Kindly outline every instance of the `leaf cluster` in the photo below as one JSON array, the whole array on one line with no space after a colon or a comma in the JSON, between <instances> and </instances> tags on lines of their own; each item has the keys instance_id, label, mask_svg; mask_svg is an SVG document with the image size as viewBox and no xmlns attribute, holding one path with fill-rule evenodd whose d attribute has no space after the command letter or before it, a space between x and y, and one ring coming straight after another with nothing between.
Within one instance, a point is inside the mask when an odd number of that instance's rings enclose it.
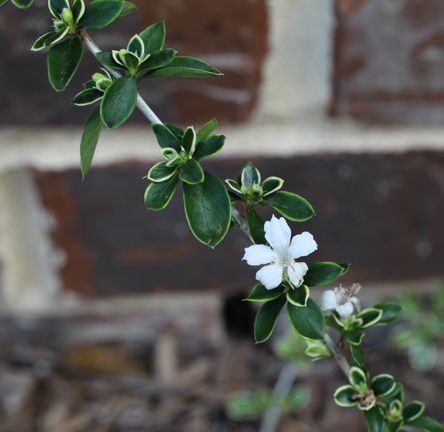
<instances>
[{"instance_id":1,"label":"leaf cluster","mask_svg":"<svg viewBox=\"0 0 444 432\"><path fill-rule=\"evenodd\" d=\"M193 127L189 127L185 130L177 126L156 124L152 126L163 155L166 160L158 163L151 168L146 176L151 182L146 189L144 199L146 207L151 210L162 210L167 206L181 181L183 182L183 198L185 213L191 231L198 240L211 247L215 247L225 236L230 226L231 214L231 208L227 190L222 182L212 174L203 170L199 161L216 153L223 147L225 140L223 135L212 133L218 124L214 118L195 132Z\"/></svg>"},{"instance_id":2,"label":"leaf cluster","mask_svg":"<svg viewBox=\"0 0 444 432\"><path fill-rule=\"evenodd\" d=\"M105 126L112 128L119 126L127 120L136 106L138 88L140 83L149 78L174 76L181 77L203 77L221 75L219 71L201 60L191 57L176 56L176 50L163 47L166 35L166 30L164 22L159 22L150 26L142 32L133 36L128 43L126 48L109 52L98 52L96 56L100 63L109 71L121 71L104 81L104 77L99 74L94 75L93 79L84 84L85 89L72 100L74 104L84 106L101 100L101 118Z\"/></svg>"},{"instance_id":3,"label":"leaf cluster","mask_svg":"<svg viewBox=\"0 0 444 432\"><path fill-rule=\"evenodd\" d=\"M346 318L340 317L338 313L334 311L331 312L330 316L326 317L327 324L340 332L341 336L350 344L356 346L360 345L365 334L364 330L375 326L391 324L397 320L401 307L401 306L396 303L390 302L385 302L366 309L358 313Z\"/></svg>"},{"instance_id":4,"label":"leaf cluster","mask_svg":"<svg viewBox=\"0 0 444 432\"><path fill-rule=\"evenodd\" d=\"M141 33L131 38L126 48L119 51L105 52L100 52L95 55L103 65L102 73L93 74L93 78L84 84L84 89L74 97L73 103L79 106L89 105L100 101L100 106L93 111L86 123L81 142L81 166L83 178L85 177L90 167L103 125L109 128L114 128L119 126L127 120L135 109L138 98L138 90L140 82L148 78L168 76L196 77L220 75L219 71L200 60L190 57L178 57L175 50L163 48L166 34L165 22L159 22L150 26ZM123 70L124 76L112 72L119 69ZM203 150L203 143L198 151ZM179 136L180 131L176 131Z\"/></svg>"},{"instance_id":5,"label":"leaf cluster","mask_svg":"<svg viewBox=\"0 0 444 432\"><path fill-rule=\"evenodd\" d=\"M266 341L271 335L281 311L285 305L288 320L293 329L302 337L309 340L324 341L326 324L323 313L317 303L309 297L309 287L325 285L331 283L344 274L348 269L350 265L328 262L308 263L308 270L304 278L304 282L300 287L292 289L282 284L274 289L268 290L261 284L256 285L246 300L260 302L264 302L257 314L254 326L254 335L257 343Z\"/></svg>"},{"instance_id":6,"label":"leaf cluster","mask_svg":"<svg viewBox=\"0 0 444 432\"><path fill-rule=\"evenodd\" d=\"M283 216L290 220L302 222L307 220L315 215L315 211L308 201L296 194L289 192L279 190L283 187L284 180L278 177L272 176L262 181L260 172L253 164L252 162L248 162L240 172L236 181L227 178L226 182L232 190L229 193L232 204L239 202L243 204L246 210L246 218L248 226L248 232L253 243L260 244L265 244L264 229L264 222L259 216L253 206L257 204L270 207L277 211Z\"/></svg>"},{"instance_id":7,"label":"leaf cluster","mask_svg":"<svg viewBox=\"0 0 444 432\"><path fill-rule=\"evenodd\" d=\"M425 404L420 401L411 401L405 404L404 397L404 390L403 386L399 381L395 381L395 385L391 391L383 395L382 401L377 402L370 410L364 412L364 416L366 421L369 432L405 432L404 426L411 427L427 432L443 432L444 429L442 425L430 417L423 415L425 408Z\"/></svg>"},{"instance_id":8,"label":"leaf cluster","mask_svg":"<svg viewBox=\"0 0 444 432\"><path fill-rule=\"evenodd\" d=\"M132 3L121 0L94 0L86 6L83 0L74 0L71 6L68 0L48 0L48 7L53 19L53 25L54 29L39 37L32 46L32 51L39 51L50 46L47 59L49 81L56 91L63 91L68 85L76 72L83 57L84 51L82 37L82 31L100 29L110 24L116 19L133 11L135 7Z\"/></svg>"}]
</instances>

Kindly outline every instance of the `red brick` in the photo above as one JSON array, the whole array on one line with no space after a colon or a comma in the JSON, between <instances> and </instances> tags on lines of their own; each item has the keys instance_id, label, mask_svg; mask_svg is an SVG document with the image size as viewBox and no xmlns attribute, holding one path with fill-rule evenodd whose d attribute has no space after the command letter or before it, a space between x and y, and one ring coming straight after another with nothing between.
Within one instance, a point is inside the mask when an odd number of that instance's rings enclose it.
<instances>
[{"instance_id":1,"label":"red brick","mask_svg":"<svg viewBox=\"0 0 444 432\"><path fill-rule=\"evenodd\" d=\"M444 69L442 19L444 12L444 2L437 0L386 2L371 0L355 3L354 8L349 1L337 0L337 24L335 42L334 93L331 109L333 116L350 116L366 123L391 124L422 124L441 123L444 119L444 83L442 79Z\"/></svg>"},{"instance_id":2,"label":"red brick","mask_svg":"<svg viewBox=\"0 0 444 432\"><path fill-rule=\"evenodd\" d=\"M362 5L368 0L337 0L337 3L343 13L347 15L351 15L355 13L358 9L362 7Z\"/></svg>"},{"instance_id":3,"label":"red brick","mask_svg":"<svg viewBox=\"0 0 444 432\"><path fill-rule=\"evenodd\" d=\"M161 119L171 123L203 123L216 116L222 122L242 122L248 118L254 107L260 82L260 73L267 46L267 18L265 0L250 1L228 0L221 2L210 2L203 0L188 0L184 2L151 2L136 0L138 11L115 21L110 27L90 33L102 50L106 51L123 48L131 37L155 22L165 20L167 27L167 40L165 46L178 50L178 55L195 56L211 62L215 55L219 58L227 56L236 62L236 66L213 64L224 72L224 76L202 79L154 79L144 81L140 90ZM87 52L74 80L62 94L56 93L48 83L46 67L46 52L31 52L30 48L35 40L44 32L50 30L51 18L46 7L32 7L26 10L18 10L10 2L2 6L0 20L0 44L3 54L0 60L0 68L3 72L0 84L0 124L46 125L51 124L83 124L92 109L75 107L70 102L94 72L98 71L100 64ZM135 122L147 121L136 112L130 121ZM216 94L209 87L218 90L220 94Z\"/></svg>"},{"instance_id":4,"label":"red brick","mask_svg":"<svg viewBox=\"0 0 444 432\"><path fill-rule=\"evenodd\" d=\"M179 190L165 211L158 212L146 211L142 198L147 183L138 181L146 172L146 167L135 163L92 170L85 182L81 182L78 170L70 170L59 173L41 172L35 175L46 209L58 219L53 241L66 253L67 259L61 275L66 289L97 298L113 295L129 295L160 292L164 293L207 292L245 294L254 286L256 269L241 261L243 249L251 243L241 232L231 230L225 240L212 251L191 236L185 222L182 199ZM306 230L312 233L319 245L318 251L308 257L307 262L325 261L348 262L353 265L341 281L366 283L443 278L442 257L444 253L444 239L441 216L444 212L444 204L440 173L444 168L444 152L412 152L403 154L322 155L259 159L255 162L263 176L279 175L286 179L284 189L300 194L314 206L317 216L304 223L291 223L294 234ZM207 169L222 178L235 178L246 160L224 159L207 163ZM272 212L259 208L262 216L268 219Z\"/></svg>"}]
</instances>

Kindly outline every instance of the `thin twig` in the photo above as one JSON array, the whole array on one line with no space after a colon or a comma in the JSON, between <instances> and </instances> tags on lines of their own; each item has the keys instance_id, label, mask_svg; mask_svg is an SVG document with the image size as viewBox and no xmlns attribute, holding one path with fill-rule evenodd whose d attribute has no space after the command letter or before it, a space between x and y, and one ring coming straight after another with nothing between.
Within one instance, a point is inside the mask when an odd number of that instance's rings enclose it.
<instances>
[{"instance_id":1,"label":"thin twig","mask_svg":"<svg viewBox=\"0 0 444 432\"><path fill-rule=\"evenodd\" d=\"M274 432L277 428L281 413L281 408L276 401L285 398L289 393L292 387L294 380L297 375L297 371L294 365L289 362L284 365L281 371L274 387L271 402L267 408L263 416L259 431L257 432Z\"/></svg>"},{"instance_id":2,"label":"thin twig","mask_svg":"<svg viewBox=\"0 0 444 432\"><path fill-rule=\"evenodd\" d=\"M149 120L151 124L163 124L162 122L153 111L141 96L138 92L136 105L148 120ZM84 44L89 51L95 56L99 53L102 52L89 35L85 30L81 30L80 35ZM232 206L232 217L237 223L240 228L249 238L248 225L244 217L240 213L237 209ZM106 70L114 77L118 79L122 77L121 73L109 67L105 66Z\"/></svg>"},{"instance_id":3,"label":"thin twig","mask_svg":"<svg viewBox=\"0 0 444 432\"><path fill-rule=\"evenodd\" d=\"M336 361L338 365L346 376L348 377L350 369L350 366L341 349L331 337L327 332L325 335L325 341L328 348L332 354L333 357Z\"/></svg>"},{"instance_id":4,"label":"thin twig","mask_svg":"<svg viewBox=\"0 0 444 432\"><path fill-rule=\"evenodd\" d=\"M250 236L248 230L248 224L244 216L233 206L231 208L232 213L232 217L236 222L238 226L239 229L243 232L250 238Z\"/></svg>"},{"instance_id":5,"label":"thin twig","mask_svg":"<svg viewBox=\"0 0 444 432\"><path fill-rule=\"evenodd\" d=\"M150 122L152 124L162 124L162 122L153 111L140 95L138 92L136 105L144 115ZM87 48L94 56L101 51L85 30L81 30L80 35L84 43ZM105 66L109 73L116 78L120 78L123 76L119 72L111 68Z\"/></svg>"}]
</instances>

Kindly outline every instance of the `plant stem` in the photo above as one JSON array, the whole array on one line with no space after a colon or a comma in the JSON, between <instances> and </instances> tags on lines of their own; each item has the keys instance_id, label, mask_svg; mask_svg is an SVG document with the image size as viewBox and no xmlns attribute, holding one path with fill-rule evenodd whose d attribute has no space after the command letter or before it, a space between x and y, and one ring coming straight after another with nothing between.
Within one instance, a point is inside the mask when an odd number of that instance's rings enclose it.
<instances>
[{"instance_id":1,"label":"plant stem","mask_svg":"<svg viewBox=\"0 0 444 432\"><path fill-rule=\"evenodd\" d=\"M283 367L273 389L273 396L271 402L264 413L260 427L259 432L274 432L277 428L281 413L281 408L278 404L277 401L287 396L291 389L295 378L297 375L297 371L295 367L292 363L286 363Z\"/></svg>"},{"instance_id":2,"label":"plant stem","mask_svg":"<svg viewBox=\"0 0 444 432\"><path fill-rule=\"evenodd\" d=\"M325 341L327 346L336 362L343 372L347 377L348 378L350 367L350 366L341 349L331 337L327 332L325 335Z\"/></svg>"},{"instance_id":3,"label":"plant stem","mask_svg":"<svg viewBox=\"0 0 444 432\"><path fill-rule=\"evenodd\" d=\"M136 105L144 115L150 122L152 124L162 124L162 122L152 110L149 106L140 95L138 92ZM85 30L81 30L80 35L84 44L90 52L94 55L101 52L101 51ZM109 73L116 78L121 78L122 74L115 70L111 68L105 66Z\"/></svg>"},{"instance_id":4,"label":"plant stem","mask_svg":"<svg viewBox=\"0 0 444 432\"><path fill-rule=\"evenodd\" d=\"M231 206L232 216L232 217L236 222L238 224L238 228L243 232L250 238L250 236L248 230L248 224L244 216L233 206Z\"/></svg>"}]
</instances>

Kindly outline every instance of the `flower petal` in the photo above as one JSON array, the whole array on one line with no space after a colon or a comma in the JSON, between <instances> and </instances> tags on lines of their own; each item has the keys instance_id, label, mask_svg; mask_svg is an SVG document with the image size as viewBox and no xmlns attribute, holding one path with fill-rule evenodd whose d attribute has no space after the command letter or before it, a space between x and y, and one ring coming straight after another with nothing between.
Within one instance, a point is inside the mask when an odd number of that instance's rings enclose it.
<instances>
[{"instance_id":1,"label":"flower petal","mask_svg":"<svg viewBox=\"0 0 444 432\"><path fill-rule=\"evenodd\" d=\"M353 303L354 307L357 312L360 312L361 307L360 306L360 301L357 297L353 296L348 300L352 303Z\"/></svg>"},{"instance_id":2,"label":"flower petal","mask_svg":"<svg viewBox=\"0 0 444 432\"><path fill-rule=\"evenodd\" d=\"M242 260L246 260L248 265L261 265L268 264L276 262L276 255L274 251L269 247L265 245L252 245L252 246L245 248L245 253Z\"/></svg>"},{"instance_id":3,"label":"flower petal","mask_svg":"<svg viewBox=\"0 0 444 432\"><path fill-rule=\"evenodd\" d=\"M306 263L296 263L295 261L295 263L289 266L288 265L287 272L291 283L297 287L300 285L303 280L303 276L307 273L308 267Z\"/></svg>"},{"instance_id":4,"label":"flower petal","mask_svg":"<svg viewBox=\"0 0 444 432\"><path fill-rule=\"evenodd\" d=\"M286 221L285 218L282 217L278 219L273 215L270 221L265 222L264 227L265 233L265 237L269 244L275 249L282 255L284 255L284 250L289 247L291 236L291 230Z\"/></svg>"},{"instance_id":5,"label":"flower petal","mask_svg":"<svg viewBox=\"0 0 444 432\"><path fill-rule=\"evenodd\" d=\"M347 303L340 305L336 306L336 308L335 308L339 315L343 317L348 317L352 315L354 311L354 308L352 303L351 302L347 302Z\"/></svg>"},{"instance_id":6,"label":"flower petal","mask_svg":"<svg viewBox=\"0 0 444 432\"><path fill-rule=\"evenodd\" d=\"M335 309L337 305L335 292L332 290L328 290L323 293L321 300L321 308L323 311L327 311Z\"/></svg>"},{"instance_id":7,"label":"flower petal","mask_svg":"<svg viewBox=\"0 0 444 432\"><path fill-rule=\"evenodd\" d=\"M278 287L282 281L283 275L283 269L281 265L276 264L273 264L262 267L256 274L256 279L264 285L268 289L272 289Z\"/></svg>"},{"instance_id":8,"label":"flower petal","mask_svg":"<svg viewBox=\"0 0 444 432\"><path fill-rule=\"evenodd\" d=\"M312 235L308 232L304 232L294 236L291 241L290 248L290 254L292 258L296 259L303 256L306 256L317 250L317 244L314 239Z\"/></svg>"},{"instance_id":9,"label":"flower petal","mask_svg":"<svg viewBox=\"0 0 444 432\"><path fill-rule=\"evenodd\" d=\"M341 288L335 288L334 290L337 304L340 305L344 304L350 300L346 294L346 290L344 288L340 287Z\"/></svg>"}]
</instances>

